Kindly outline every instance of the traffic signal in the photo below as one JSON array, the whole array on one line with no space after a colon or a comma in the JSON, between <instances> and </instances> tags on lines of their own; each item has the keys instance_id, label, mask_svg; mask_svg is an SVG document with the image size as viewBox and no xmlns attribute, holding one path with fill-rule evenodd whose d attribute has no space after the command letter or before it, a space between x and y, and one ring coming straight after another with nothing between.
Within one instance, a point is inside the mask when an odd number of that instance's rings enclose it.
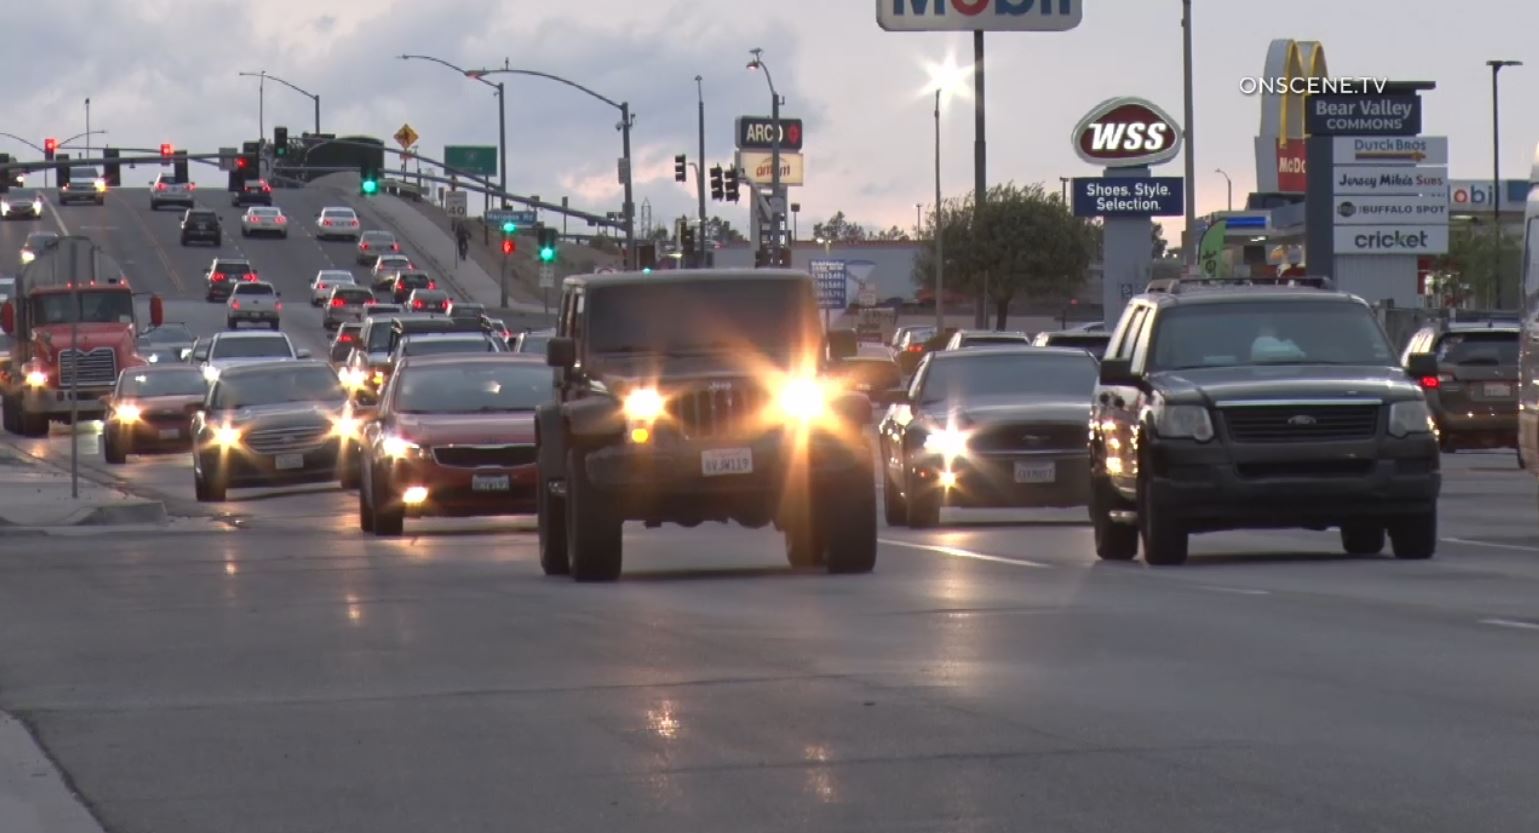
<instances>
[{"instance_id":1,"label":"traffic signal","mask_svg":"<svg viewBox=\"0 0 1539 833\"><path fill-rule=\"evenodd\" d=\"M108 160L104 166L104 179L109 187L116 188L121 186L121 164L117 160L120 156L120 150L116 148L103 148L103 157Z\"/></svg>"},{"instance_id":2,"label":"traffic signal","mask_svg":"<svg viewBox=\"0 0 1539 833\"><path fill-rule=\"evenodd\" d=\"M556 242L557 234L555 229L541 227L538 235L539 247L539 258L542 263L552 263L556 260L557 254Z\"/></svg>"},{"instance_id":3,"label":"traffic signal","mask_svg":"<svg viewBox=\"0 0 1539 833\"><path fill-rule=\"evenodd\" d=\"M518 225L512 220L506 220L502 225L502 233L506 236L516 235L518 232Z\"/></svg>"},{"instance_id":4,"label":"traffic signal","mask_svg":"<svg viewBox=\"0 0 1539 833\"><path fill-rule=\"evenodd\" d=\"M178 181L186 183L191 182L188 167L187 152L184 150L175 151L172 157L173 161L173 172Z\"/></svg>"},{"instance_id":5,"label":"traffic signal","mask_svg":"<svg viewBox=\"0 0 1539 833\"><path fill-rule=\"evenodd\" d=\"M379 171L371 162L364 162L359 165L360 183L360 192L367 197L377 194L379 189Z\"/></svg>"},{"instance_id":6,"label":"traffic signal","mask_svg":"<svg viewBox=\"0 0 1539 833\"><path fill-rule=\"evenodd\" d=\"M274 128L274 156L277 158L285 158L288 154L288 128L279 126Z\"/></svg>"},{"instance_id":7,"label":"traffic signal","mask_svg":"<svg viewBox=\"0 0 1539 833\"><path fill-rule=\"evenodd\" d=\"M516 242L510 238L506 238L502 240L501 246L501 250L504 256L512 255L516 250Z\"/></svg>"},{"instance_id":8,"label":"traffic signal","mask_svg":"<svg viewBox=\"0 0 1539 833\"><path fill-rule=\"evenodd\" d=\"M513 220L509 219L504 221L501 227L503 236L501 243L501 248L502 252L506 257L516 252L517 248L515 237L518 231L518 226Z\"/></svg>"},{"instance_id":9,"label":"traffic signal","mask_svg":"<svg viewBox=\"0 0 1539 833\"><path fill-rule=\"evenodd\" d=\"M56 152L58 148L58 142L56 138L49 137L44 140L44 159L50 161L54 160Z\"/></svg>"},{"instance_id":10,"label":"traffic signal","mask_svg":"<svg viewBox=\"0 0 1539 833\"><path fill-rule=\"evenodd\" d=\"M711 196L713 200L720 201L724 199L723 171L722 166L713 166L710 170L710 180Z\"/></svg>"},{"instance_id":11,"label":"traffic signal","mask_svg":"<svg viewBox=\"0 0 1539 833\"><path fill-rule=\"evenodd\" d=\"M161 143L159 147L159 154L163 161L168 160L173 156L174 148L171 143Z\"/></svg>"},{"instance_id":12,"label":"traffic signal","mask_svg":"<svg viewBox=\"0 0 1539 833\"><path fill-rule=\"evenodd\" d=\"M680 243L682 251L687 257L691 257L695 254L696 248L696 240L695 231L693 227L686 223L680 228Z\"/></svg>"},{"instance_id":13,"label":"traffic signal","mask_svg":"<svg viewBox=\"0 0 1539 833\"><path fill-rule=\"evenodd\" d=\"M680 154L675 156L675 179L679 182L687 182L687 159L686 155Z\"/></svg>"},{"instance_id":14,"label":"traffic signal","mask_svg":"<svg viewBox=\"0 0 1539 833\"><path fill-rule=\"evenodd\" d=\"M734 203L738 202L740 198L739 187L739 176L738 171L735 166L726 170L724 174L725 199Z\"/></svg>"},{"instance_id":15,"label":"traffic signal","mask_svg":"<svg viewBox=\"0 0 1539 833\"><path fill-rule=\"evenodd\" d=\"M259 142L247 141L242 144L242 154L236 158L236 173L244 183L245 179L259 177Z\"/></svg>"}]
</instances>

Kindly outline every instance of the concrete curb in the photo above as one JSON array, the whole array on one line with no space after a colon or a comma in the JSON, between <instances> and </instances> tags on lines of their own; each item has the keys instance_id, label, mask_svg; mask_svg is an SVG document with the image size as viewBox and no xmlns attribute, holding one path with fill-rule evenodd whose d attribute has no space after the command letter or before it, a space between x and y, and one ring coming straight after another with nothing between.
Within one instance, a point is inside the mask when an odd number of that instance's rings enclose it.
<instances>
[{"instance_id":1,"label":"concrete curb","mask_svg":"<svg viewBox=\"0 0 1539 833\"><path fill-rule=\"evenodd\" d=\"M103 829L87 807L71 789L66 779L22 723L9 715L0 712L0 831L7 833L103 833Z\"/></svg>"},{"instance_id":2,"label":"concrete curb","mask_svg":"<svg viewBox=\"0 0 1539 833\"><path fill-rule=\"evenodd\" d=\"M22 530L76 526L165 525L169 519L164 501L150 498L128 498L83 505L61 518L49 518L40 523L7 515L4 508L0 506L0 527L10 536ZM0 458L7 458L17 465L48 471L67 477L67 471L50 461L33 455L15 446L0 443ZM82 469L80 476L82 485L123 495L133 495L119 483L105 482Z\"/></svg>"}]
</instances>

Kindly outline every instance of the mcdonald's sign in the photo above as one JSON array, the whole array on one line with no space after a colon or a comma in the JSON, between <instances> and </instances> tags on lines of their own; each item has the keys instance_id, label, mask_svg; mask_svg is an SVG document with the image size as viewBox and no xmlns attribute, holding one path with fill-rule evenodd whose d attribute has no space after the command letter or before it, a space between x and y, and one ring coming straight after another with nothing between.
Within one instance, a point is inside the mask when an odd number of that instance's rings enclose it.
<instances>
[{"instance_id":1,"label":"mcdonald's sign","mask_svg":"<svg viewBox=\"0 0 1539 833\"><path fill-rule=\"evenodd\" d=\"M1260 95L1260 128L1255 142L1257 191L1263 193L1301 193L1304 189L1303 141L1306 136L1306 107L1310 85L1292 82L1329 77L1324 48L1319 42L1278 39L1270 43L1262 77L1283 81Z\"/></svg>"}]
</instances>

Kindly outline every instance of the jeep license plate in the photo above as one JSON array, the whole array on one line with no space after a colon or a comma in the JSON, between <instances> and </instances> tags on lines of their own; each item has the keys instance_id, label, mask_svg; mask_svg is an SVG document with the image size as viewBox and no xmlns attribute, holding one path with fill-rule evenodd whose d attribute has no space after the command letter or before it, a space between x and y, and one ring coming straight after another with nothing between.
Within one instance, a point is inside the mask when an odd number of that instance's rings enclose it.
<instances>
[{"instance_id":1,"label":"jeep license plate","mask_svg":"<svg viewBox=\"0 0 1539 833\"><path fill-rule=\"evenodd\" d=\"M304 467L304 454L280 454L275 456L274 461L274 465L277 470L287 470L300 469Z\"/></svg>"},{"instance_id":2,"label":"jeep license plate","mask_svg":"<svg viewBox=\"0 0 1539 833\"><path fill-rule=\"evenodd\" d=\"M1056 462L1032 462L1016 461L1014 465L1014 479L1017 484L1047 484L1054 483L1056 479Z\"/></svg>"},{"instance_id":3,"label":"jeep license plate","mask_svg":"<svg viewBox=\"0 0 1539 833\"><path fill-rule=\"evenodd\" d=\"M751 474L753 470L753 457L751 448L736 448L734 449L713 449L702 451L702 474L707 477Z\"/></svg>"},{"instance_id":4,"label":"jeep license plate","mask_svg":"<svg viewBox=\"0 0 1539 833\"><path fill-rule=\"evenodd\" d=\"M511 491L511 480L509 475L472 475L472 491L480 492Z\"/></svg>"},{"instance_id":5,"label":"jeep license plate","mask_svg":"<svg viewBox=\"0 0 1539 833\"><path fill-rule=\"evenodd\" d=\"M1513 395L1514 390L1512 385L1505 383L1485 383L1483 387L1483 392L1485 396L1492 397L1509 397Z\"/></svg>"}]
</instances>

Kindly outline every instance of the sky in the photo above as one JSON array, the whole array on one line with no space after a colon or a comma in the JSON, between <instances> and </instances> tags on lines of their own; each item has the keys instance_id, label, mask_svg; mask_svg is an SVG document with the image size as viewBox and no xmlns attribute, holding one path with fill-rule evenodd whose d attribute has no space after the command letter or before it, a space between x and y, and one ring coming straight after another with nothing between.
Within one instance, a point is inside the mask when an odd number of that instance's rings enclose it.
<instances>
[{"instance_id":1,"label":"sky","mask_svg":"<svg viewBox=\"0 0 1539 833\"><path fill-rule=\"evenodd\" d=\"M805 119L807 184L791 191L803 229L837 211L869 226L914 226L916 205L934 203L934 119L927 64L972 62L968 34L883 32L876 24L874 0L418 0L74 0L69 3L12 3L6 11L7 68L0 129L38 142L85 131L85 98L101 143L208 151L258 137L259 83L238 73L264 70L320 95L323 132L389 136L407 122L421 135L419 150L436 159L446 144L496 144L496 103L489 89L434 63L396 60L400 53L430 54L466 68L506 65L562 75L633 108L636 202L649 201L657 221L695 213L695 185L674 182L673 155L697 159L697 74L705 103L706 167L731 160L734 117L769 113L765 77L746 68L750 48L761 47L789 116ZM1254 142L1261 100L1241 94L1241 79L1262 74L1267 46L1274 37L1322 41L1332 74L1437 81L1437 89L1424 95L1425 132L1449 136L1452 178L1491 176L1490 58L1531 60L1534 65L1502 71L1502 161L1504 177L1526 178L1539 136L1539 55L1530 54L1539 22L1539 3L1486 0L1195 0L1195 195L1199 215L1225 208L1224 170L1231 176L1237 205L1255 182ZM1084 0L1084 22L1069 33L990 33L986 59L988 180L1058 186L1060 177L1098 174L1074 155L1068 135L1094 104L1115 96L1144 96L1180 118L1182 107L1180 0ZM507 76L508 190L600 213L620 208L618 112L569 88L542 79ZM973 101L953 97L941 112L942 186L947 198L967 193L973 185ZM295 133L312 128L311 100L270 82L265 94L265 132L282 123ZM708 204L708 212L747 225L747 202ZM36 151L0 136L0 150L35 159ZM1155 170L1156 175L1180 176L1180 158ZM1167 236L1178 238L1182 218L1167 219Z\"/></svg>"}]
</instances>

